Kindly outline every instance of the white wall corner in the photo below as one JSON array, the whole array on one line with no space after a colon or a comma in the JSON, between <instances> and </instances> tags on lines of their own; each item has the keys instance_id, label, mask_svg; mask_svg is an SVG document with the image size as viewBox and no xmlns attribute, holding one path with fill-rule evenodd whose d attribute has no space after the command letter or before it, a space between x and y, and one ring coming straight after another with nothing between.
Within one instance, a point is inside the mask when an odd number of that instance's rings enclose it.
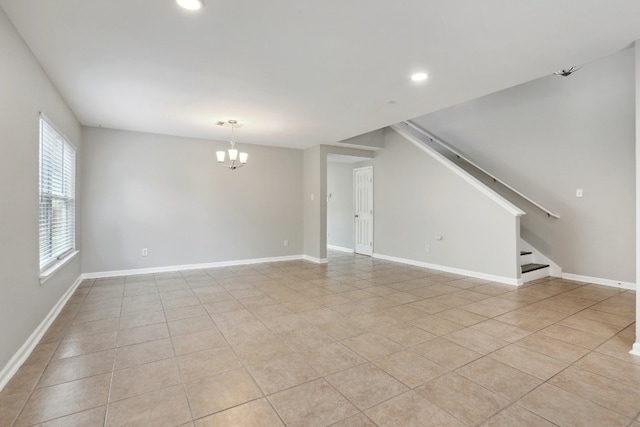
<instances>
[{"instance_id":1,"label":"white wall corner","mask_svg":"<svg viewBox=\"0 0 640 427\"><path fill-rule=\"evenodd\" d=\"M636 342L638 343L634 343L634 344L631 351L629 353L636 356L640 356L640 342Z\"/></svg>"},{"instance_id":2,"label":"white wall corner","mask_svg":"<svg viewBox=\"0 0 640 427\"><path fill-rule=\"evenodd\" d=\"M81 274L61 297L26 341L8 362L0 371L0 392L3 389L30 355L68 301L82 281L83 277Z\"/></svg>"}]
</instances>

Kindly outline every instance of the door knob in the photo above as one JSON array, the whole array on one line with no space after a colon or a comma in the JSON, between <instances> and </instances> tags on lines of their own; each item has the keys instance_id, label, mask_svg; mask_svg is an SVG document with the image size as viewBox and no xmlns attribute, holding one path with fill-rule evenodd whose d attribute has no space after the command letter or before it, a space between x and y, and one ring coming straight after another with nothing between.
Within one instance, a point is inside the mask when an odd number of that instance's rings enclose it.
<instances>
[{"instance_id":1,"label":"door knob","mask_svg":"<svg viewBox=\"0 0 640 427\"><path fill-rule=\"evenodd\" d=\"M355 218L358 218L359 217L357 213L355 216Z\"/></svg>"}]
</instances>

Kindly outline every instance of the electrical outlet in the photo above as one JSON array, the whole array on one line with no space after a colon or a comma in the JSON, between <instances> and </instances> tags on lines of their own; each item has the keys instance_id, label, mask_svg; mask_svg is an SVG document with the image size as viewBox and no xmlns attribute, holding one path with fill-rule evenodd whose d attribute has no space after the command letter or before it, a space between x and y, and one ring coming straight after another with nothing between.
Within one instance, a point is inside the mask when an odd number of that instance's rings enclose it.
<instances>
[{"instance_id":1,"label":"electrical outlet","mask_svg":"<svg viewBox=\"0 0 640 427\"><path fill-rule=\"evenodd\" d=\"M288 247L289 246L289 242L288 240L284 240L284 244L283 242L284 247Z\"/></svg>"},{"instance_id":2,"label":"electrical outlet","mask_svg":"<svg viewBox=\"0 0 640 427\"><path fill-rule=\"evenodd\" d=\"M430 251L430 246L428 243L425 247L425 250L428 254Z\"/></svg>"},{"instance_id":3,"label":"electrical outlet","mask_svg":"<svg viewBox=\"0 0 640 427\"><path fill-rule=\"evenodd\" d=\"M146 248L142 248L141 252L141 256L145 257L148 256L148 249Z\"/></svg>"},{"instance_id":4,"label":"electrical outlet","mask_svg":"<svg viewBox=\"0 0 640 427\"><path fill-rule=\"evenodd\" d=\"M576 189L576 197L579 198L583 197L583 189Z\"/></svg>"}]
</instances>

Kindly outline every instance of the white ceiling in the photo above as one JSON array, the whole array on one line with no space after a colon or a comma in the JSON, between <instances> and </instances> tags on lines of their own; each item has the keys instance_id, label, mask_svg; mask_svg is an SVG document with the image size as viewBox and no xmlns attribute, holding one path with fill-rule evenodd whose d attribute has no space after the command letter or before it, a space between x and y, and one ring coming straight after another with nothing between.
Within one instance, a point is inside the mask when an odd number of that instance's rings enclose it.
<instances>
[{"instance_id":1,"label":"white ceiling","mask_svg":"<svg viewBox=\"0 0 640 427\"><path fill-rule=\"evenodd\" d=\"M405 0L401 1L379 0L205 0L207 6L197 15L177 8L173 0L0 0L2 6L83 125L212 139L229 139L229 130L215 126L215 121L235 119L246 125L237 132L239 142L305 148L321 143L332 143L540 77L620 51L640 37L640 1L636 0ZM420 85L409 81L410 73L424 69L430 78Z\"/></svg>"}]
</instances>

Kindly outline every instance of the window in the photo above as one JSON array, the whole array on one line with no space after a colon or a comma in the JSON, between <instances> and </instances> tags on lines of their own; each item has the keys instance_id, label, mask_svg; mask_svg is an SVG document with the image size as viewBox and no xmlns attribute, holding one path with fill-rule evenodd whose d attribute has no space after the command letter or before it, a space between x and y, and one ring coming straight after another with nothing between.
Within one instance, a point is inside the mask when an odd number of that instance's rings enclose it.
<instances>
[{"instance_id":1,"label":"window","mask_svg":"<svg viewBox=\"0 0 640 427\"><path fill-rule=\"evenodd\" d=\"M41 114L40 121L40 166L39 195L39 264L41 273L75 250L75 149Z\"/></svg>"}]
</instances>

